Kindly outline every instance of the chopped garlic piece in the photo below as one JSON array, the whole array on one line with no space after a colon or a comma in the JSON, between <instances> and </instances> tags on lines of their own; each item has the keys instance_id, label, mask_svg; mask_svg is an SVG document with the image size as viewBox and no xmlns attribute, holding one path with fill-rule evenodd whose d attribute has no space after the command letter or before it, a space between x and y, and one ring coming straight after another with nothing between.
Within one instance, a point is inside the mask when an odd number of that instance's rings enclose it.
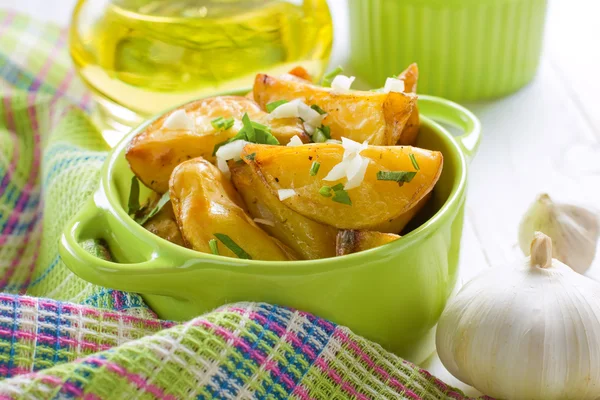
<instances>
[{"instance_id":1,"label":"chopped garlic piece","mask_svg":"<svg viewBox=\"0 0 600 400\"><path fill-rule=\"evenodd\" d=\"M243 140L237 140L232 142L231 142L220 147L215 154L217 158L221 158L224 160L229 160L233 159L233 160L237 161L241 159L241 153L246 144L250 143Z\"/></svg>"},{"instance_id":2,"label":"chopped garlic piece","mask_svg":"<svg viewBox=\"0 0 600 400\"><path fill-rule=\"evenodd\" d=\"M355 77L350 77L343 75L340 74L335 77L331 83L331 87L333 90L342 92L350 90L350 88L352 84L355 79Z\"/></svg>"},{"instance_id":3,"label":"chopped garlic piece","mask_svg":"<svg viewBox=\"0 0 600 400\"><path fill-rule=\"evenodd\" d=\"M320 114L307 105L300 99L295 99L279 106L269 114L270 119L293 118L301 118L305 123L315 128L321 125L324 115Z\"/></svg>"},{"instance_id":4,"label":"chopped garlic piece","mask_svg":"<svg viewBox=\"0 0 600 400\"><path fill-rule=\"evenodd\" d=\"M299 113L299 117L306 123L316 128L320 126L325 116L318 113L318 112L301 101L298 106Z\"/></svg>"},{"instance_id":5,"label":"chopped garlic piece","mask_svg":"<svg viewBox=\"0 0 600 400\"><path fill-rule=\"evenodd\" d=\"M303 122L303 127L306 133L311 136L315 133L316 129L315 127L305 122L304 124Z\"/></svg>"},{"instance_id":6,"label":"chopped garlic piece","mask_svg":"<svg viewBox=\"0 0 600 400\"><path fill-rule=\"evenodd\" d=\"M346 176L346 172L350 162L349 160L343 160L343 161L335 165L323 179L323 180L328 181L335 181L340 179Z\"/></svg>"},{"instance_id":7,"label":"chopped garlic piece","mask_svg":"<svg viewBox=\"0 0 600 400\"><path fill-rule=\"evenodd\" d=\"M286 199L294 196L297 194L295 190L293 189L279 189L278 192L279 199L282 201Z\"/></svg>"},{"instance_id":8,"label":"chopped garlic piece","mask_svg":"<svg viewBox=\"0 0 600 400\"><path fill-rule=\"evenodd\" d=\"M303 145L303 143L301 139L296 135L294 135L290 140L288 144L286 145L290 147L299 146Z\"/></svg>"},{"instance_id":9,"label":"chopped garlic piece","mask_svg":"<svg viewBox=\"0 0 600 400\"><path fill-rule=\"evenodd\" d=\"M364 141L362 144L347 138L342 137L342 145L344 149L344 153L343 158L346 159L352 157L356 155L360 155L360 153L368 147L368 142Z\"/></svg>"},{"instance_id":10,"label":"chopped garlic piece","mask_svg":"<svg viewBox=\"0 0 600 400\"><path fill-rule=\"evenodd\" d=\"M349 190L358 187L362 184L368 166L370 162L370 159L360 156L356 156L355 159L359 160L357 169L352 171L352 173L348 173L348 180L344 187L345 190Z\"/></svg>"},{"instance_id":11,"label":"chopped garlic piece","mask_svg":"<svg viewBox=\"0 0 600 400\"><path fill-rule=\"evenodd\" d=\"M272 119L295 118L299 118L299 103L303 103L299 98L294 100L290 101L279 106L268 115Z\"/></svg>"},{"instance_id":12,"label":"chopped garlic piece","mask_svg":"<svg viewBox=\"0 0 600 400\"><path fill-rule=\"evenodd\" d=\"M347 177L347 182L344 189L348 190L360 186L363 180L370 161L369 159L361 156L360 152L368 147L368 142L359 143L344 137L342 137L342 145L344 149L344 154L341 162L335 165L323 179L326 181L335 181Z\"/></svg>"},{"instance_id":13,"label":"chopped garlic piece","mask_svg":"<svg viewBox=\"0 0 600 400\"><path fill-rule=\"evenodd\" d=\"M169 115L165 120L162 126L167 129L178 130L194 130L194 121L190 118L188 116L185 110L179 109Z\"/></svg>"},{"instance_id":14,"label":"chopped garlic piece","mask_svg":"<svg viewBox=\"0 0 600 400\"><path fill-rule=\"evenodd\" d=\"M270 226L274 227L275 225L273 221L267 219L257 218L253 218L254 222L261 224Z\"/></svg>"},{"instance_id":15,"label":"chopped garlic piece","mask_svg":"<svg viewBox=\"0 0 600 400\"><path fill-rule=\"evenodd\" d=\"M216 162L217 160L217 166L220 171L229 179L231 175L230 172L230 170L228 166L227 161L222 158L218 157L217 156Z\"/></svg>"},{"instance_id":16,"label":"chopped garlic piece","mask_svg":"<svg viewBox=\"0 0 600 400\"><path fill-rule=\"evenodd\" d=\"M363 157L358 156L354 156L352 157L347 159L348 161L348 165L346 169L346 175L348 179L349 180L353 179L357 174L361 168L362 164L362 159Z\"/></svg>"},{"instance_id":17,"label":"chopped garlic piece","mask_svg":"<svg viewBox=\"0 0 600 400\"><path fill-rule=\"evenodd\" d=\"M387 93L392 92L397 92L401 93L404 92L405 87L404 82L405 81L394 78L387 78L384 87L383 92Z\"/></svg>"}]
</instances>

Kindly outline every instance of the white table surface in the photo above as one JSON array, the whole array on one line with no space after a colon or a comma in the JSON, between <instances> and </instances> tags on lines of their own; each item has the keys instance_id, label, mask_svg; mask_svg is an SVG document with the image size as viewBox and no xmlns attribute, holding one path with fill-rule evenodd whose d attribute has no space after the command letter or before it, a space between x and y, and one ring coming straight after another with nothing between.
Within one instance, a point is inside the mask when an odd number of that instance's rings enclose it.
<instances>
[{"instance_id":1,"label":"white table surface","mask_svg":"<svg viewBox=\"0 0 600 400\"><path fill-rule=\"evenodd\" d=\"M468 198L461 259L461 284L488 266L505 264L520 256L516 243L518 222L522 214L538 193L545 191L557 200L583 202L600 209L600 0L550 0L543 57L539 71L534 81L524 89L506 98L491 102L466 104L482 121L484 134L479 153L471 165ZM0 8L11 8L27 12L40 18L66 25L75 0L0 0ZM329 0L335 17L336 39L331 65L344 64L348 53L348 41L344 39L348 28L345 0ZM473 395L477 392L452 378L435 356L426 366L432 373ZM593 278L600 279L600 255L588 273Z\"/></svg>"}]
</instances>

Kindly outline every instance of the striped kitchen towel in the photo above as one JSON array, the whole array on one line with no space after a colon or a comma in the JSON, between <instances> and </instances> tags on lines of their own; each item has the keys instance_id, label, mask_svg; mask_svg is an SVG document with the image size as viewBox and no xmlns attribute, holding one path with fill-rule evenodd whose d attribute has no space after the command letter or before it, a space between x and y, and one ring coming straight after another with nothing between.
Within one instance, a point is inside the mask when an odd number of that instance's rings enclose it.
<instances>
[{"instance_id":1,"label":"striped kitchen towel","mask_svg":"<svg viewBox=\"0 0 600 400\"><path fill-rule=\"evenodd\" d=\"M89 119L90 97L74 73L66 49L66 31L12 12L0 12L0 290L0 399L287 399L465 399L464 395L421 369L342 327L307 313L266 304L244 303L228 305L185 323L160 321L139 295L98 287L75 276L65 267L57 252L61 229L96 187L99 170L106 156L107 146Z\"/></svg>"}]
</instances>

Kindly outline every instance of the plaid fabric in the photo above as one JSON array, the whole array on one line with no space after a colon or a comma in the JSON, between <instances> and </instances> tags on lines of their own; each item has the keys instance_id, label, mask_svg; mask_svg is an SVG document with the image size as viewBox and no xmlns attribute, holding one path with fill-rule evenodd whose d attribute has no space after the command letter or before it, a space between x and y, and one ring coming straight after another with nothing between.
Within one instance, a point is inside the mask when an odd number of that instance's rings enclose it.
<instances>
[{"instance_id":1,"label":"plaid fabric","mask_svg":"<svg viewBox=\"0 0 600 400\"><path fill-rule=\"evenodd\" d=\"M358 399L467 399L461 393L412 364L386 352L379 346L357 336L347 329L306 313L265 304L240 303L227 306L183 324L159 331L172 324L83 306L35 298L4 295L0 297L0 333L3 340L0 357L15 361L10 365L2 365L2 373L19 375L0 383L0 398L67 398L96 399L129 398L144 399ZM18 367L18 360L34 361L30 368Z\"/></svg>"},{"instance_id":2,"label":"plaid fabric","mask_svg":"<svg viewBox=\"0 0 600 400\"><path fill-rule=\"evenodd\" d=\"M0 157L0 288L6 292L25 293L122 311L149 317L154 315L146 306L139 295L119 292L95 286L78 278L67 269L58 256L57 247L62 227L95 189L98 171L106 156L107 145L88 119L85 110L89 109L90 99L81 82L76 78L68 56L66 31L12 12L0 12L0 85L2 96L0 104Z\"/></svg>"},{"instance_id":3,"label":"plaid fabric","mask_svg":"<svg viewBox=\"0 0 600 400\"><path fill-rule=\"evenodd\" d=\"M89 95L74 75L67 53L65 31L11 12L0 12L0 287L0 354L0 399L52 399L56 398L111 399L234 399L396 399L464 399L463 394L433 377L425 371L385 351L379 346L355 335L350 331L307 313L264 304L236 304L227 306L183 324L158 320L139 295L102 288L83 281L71 273L62 262L57 251L61 228L95 189L99 169L105 159L107 147L87 116L90 103Z\"/></svg>"}]
</instances>

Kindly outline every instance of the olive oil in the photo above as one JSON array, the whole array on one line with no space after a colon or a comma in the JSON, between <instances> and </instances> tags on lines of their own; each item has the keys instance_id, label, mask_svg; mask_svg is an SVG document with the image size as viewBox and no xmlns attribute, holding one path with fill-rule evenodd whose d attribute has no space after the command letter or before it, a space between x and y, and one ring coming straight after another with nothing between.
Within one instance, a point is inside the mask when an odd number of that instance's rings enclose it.
<instances>
[{"instance_id":1,"label":"olive oil","mask_svg":"<svg viewBox=\"0 0 600 400\"><path fill-rule=\"evenodd\" d=\"M144 118L190 100L217 93L251 86L256 72L266 72L276 74L285 72L297 65L302 65L317 78L322 75L330 54L333 36L331 19L326 0L171 0L80 0L75 10L71 27L71 53L79 74L94 93L100 118L113 129L124 131Z\"/></svg>"}]
</instances>

